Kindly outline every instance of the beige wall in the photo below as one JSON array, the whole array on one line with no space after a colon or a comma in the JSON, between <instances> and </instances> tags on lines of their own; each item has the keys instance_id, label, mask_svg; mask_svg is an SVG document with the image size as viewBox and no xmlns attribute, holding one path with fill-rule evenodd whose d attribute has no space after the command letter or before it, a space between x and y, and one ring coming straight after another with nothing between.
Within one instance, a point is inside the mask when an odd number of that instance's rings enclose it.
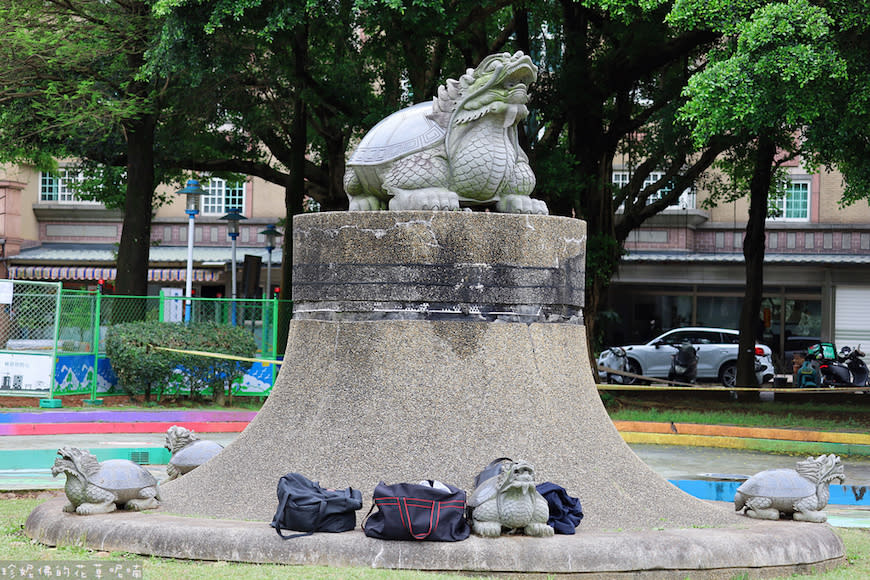
<instances>
[{"instance_id":1,"label":"beige wall","mask_svg":"<svg viewBox=\"0 0 870 580\"><path fill-rule=\"evenodd\" d=\"M20 235L23 240L36 242L39 238L38 223L32 209L33 205L38 201L39 189L39 174L32 166L0 165L0 179L20 182L26 185L21 192L20 205Z\"/></svg>"},{"instance_id":2,"label":"beige wall","mask_svg":"<svg viewBox=\"0 0 870 580\"><path fill-rule=\"evenodd\" d=\"M810 175L804 168L794 167L787 170L796 177L807 178L811 184L811 218L809 223L852 224L870 224L870 205L865 200L844 208L838 206L844 192L844 182L841 174L835 171L831 172L827 171ZM734 202L722 203L710 210L710 222L745 224L749 209L749 202L747 198L742 198ZM698 190L698 208L708 196L705 191ZM784 223L802 223L789 221Z\"/></svg>"},{"instance_id":3,"label":"beige wall","mask_svg":"<svg viewBox=\"0 0 870 580\"><path fill-rule=\"evenodd\" d=\"M277 220L286 216L284 201L284 188L263 180L257 177L248 178L246 186L245 206L243 214L247 218L270 219ZM174 193L180 188L177 184L173 186L161 186L158 190L169 194L171 199L170 203L158 208L155 218L172 218L185 217L185 197Z\"/></svg>"},{"instance_id":4,"label":"beige wall","mask_svg":"<svg viewBox=\"0 0 870 580\"><path fill-rule=\"evenodd\" d=\"M32 166L0 165L0 180L18 181L25 184L21 197L21 237L26 240L39 240L38 223L32 209L39 199L39 173ZM258 178L251 178L247 181L245 216L249 218L267 219L277 221L285 216L283 188ZM185 201L183 196L174 195L178 188L177 184L173 186L162 185L157 189L170 195L170 203L157 209L155 218L184 218Z\"/></svg>"}]
</instances>

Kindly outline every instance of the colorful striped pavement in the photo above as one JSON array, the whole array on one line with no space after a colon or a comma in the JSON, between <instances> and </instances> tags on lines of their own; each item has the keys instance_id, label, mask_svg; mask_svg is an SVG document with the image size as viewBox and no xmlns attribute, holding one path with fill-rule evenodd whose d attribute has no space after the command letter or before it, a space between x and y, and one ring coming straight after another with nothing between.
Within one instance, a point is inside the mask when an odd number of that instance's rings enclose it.
<instances>
[{"instance_id":1,"label":"colorful striped pavement","mask_svg":"<svg viewBox=\"0 0 870 580\"><path fill-rule=\"evenodd\" d=\"M782 454L821 454L832 453L843 456L857 456L870 457L870 435L861 433L826 432L792 429L762 428L696 424L624 421L613 421L625 442L665 445L679 445L739 449Z\"/></svg>"},{"instance_id":2,"label":"colorful striped pavement","mask_svg":"<svg viewBox=\"0 0 870 580\"><path fill-rule=\"evenodd\" d=\"M175 411L52 411L30 412L0 412L0 435L51 435L74 434L148 433L164 432L173 425L180 425L200 433L241 432L256 415L256 411L216 411L179 410Z\"/></svg>"},{"instance_id":3,"label":"colorful striped pavement","mask_svg":"<svg viewBox=\"0 0 870 580\"><path fill-rule=\"evenodd\" d=\"M843 456L859 456L870 457L870 434L712 425L627 421L614 421L615 426L627 443L638 443L728 448L787 454L810 454L833 453ZM240 433L256 415L256 411L167 410L151 411L113 411L103 410L63 411L45 410L34 412L0 412L0 435L20 436L38 435L141 433L163 433L173 425L180 425L200 433Z\"/></svg>"}]
</instances>

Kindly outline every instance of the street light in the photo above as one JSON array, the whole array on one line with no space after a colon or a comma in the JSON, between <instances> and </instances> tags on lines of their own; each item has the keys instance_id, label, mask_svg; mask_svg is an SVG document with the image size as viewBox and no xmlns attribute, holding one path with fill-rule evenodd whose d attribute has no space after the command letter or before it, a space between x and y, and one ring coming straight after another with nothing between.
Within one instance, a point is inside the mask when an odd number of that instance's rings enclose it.
<instances>
[{"instance_id":1,"label":"street light","mask_svg":"<svg viewBox=\"0 0 870 580\"><path fill-rule=\"evenodd\" d=\"M241 209L237 208L227 208L228 213L219 219L226 221L228 225L228 234L232 242L232 259L231 257L232 269L231 281L232 285L231 296L234 301L237 296L237 273L236 250L236 242L239 235L239 222L248 218L240 215Z\"/></svg>"},{"instance_id":2,"label":"street light","mask_svg":"<svg viewBox=\"0 0 870 580\"><path fill-rule=\"evenodd\" d=\"M279 231L277 230L275 224L268 224L266 229L258 233L267 237L266 247L268 255L267 272L266 297L271 298L272 289L271 288L272 251L275 249L275 239L284 235Z\"/></svg>"},{"instance_id":3,"label":"street light","mask_svg":"<svg viewBox=\"0 0 870 580\"><path fill-rule=\"evenodd\" d=\"M175 193L186 195L186 208L185 213L189 216L188 227L188 243L185 298L186 296L185 309L185 323L189 323L191 316L191 306L193 267L193 257L194 235L195 226L194 223L195 216L199 213L199 199L205 192L196 179L189 179L185 187Z\"/></svg>"}]
</instances>

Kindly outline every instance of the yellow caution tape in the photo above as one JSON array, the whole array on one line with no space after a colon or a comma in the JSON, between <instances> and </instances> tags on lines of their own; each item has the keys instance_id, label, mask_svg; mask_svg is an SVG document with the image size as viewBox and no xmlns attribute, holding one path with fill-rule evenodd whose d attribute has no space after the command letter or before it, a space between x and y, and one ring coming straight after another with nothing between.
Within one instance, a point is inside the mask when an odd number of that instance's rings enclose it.
<instances>
[{"instance_id":1,"label":"yellow caution tape","mask_svg":"<svg viewBox=\"0 0 870 580\"><path fill-rule=\"evenodd\" d=\"M275 360L240 357L218 353L204 351L188 350L175 349L173 348L150 345L153 349L179 353L229 360L237 360L247 362L255 362L267 365L274 364L281 366L284 361Z\"/></svg>"}]
</instances>

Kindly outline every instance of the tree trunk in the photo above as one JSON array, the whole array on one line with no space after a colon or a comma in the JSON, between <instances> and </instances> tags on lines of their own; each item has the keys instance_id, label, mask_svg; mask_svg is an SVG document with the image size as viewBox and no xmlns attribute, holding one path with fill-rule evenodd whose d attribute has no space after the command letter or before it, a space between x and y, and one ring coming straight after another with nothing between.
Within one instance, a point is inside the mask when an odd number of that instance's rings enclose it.
<instances>
[{"instance_id":1,"label":"tree trunk","mask_svg":"<svg viewBox=\"0 0 870 580\"><path fill-rule=\"evenodd\" d=\"M755 362L755 349L763 291L763 269L765 250L765 229L769 194L773 172L773 164L776 152L775 144L770 138L763 136L758 139L752 178L750 182L750 208L743 248L746 281L745 292L739 323L739 346L737 366L737 387L758 386L754 368Z\"/></svg>"},{"instance_id":2,"label":"tree trunk","mask_svg":"<svg viewBox=\"0 0 870 580\"><path fill-rule=\"evenodd\" d=\"M283 239L283 255L280 297L282 301L279 311L279 321L290 321L289 303L283 301L292 299L293 237L293 216L302 213L302 203L305 192L305 172L307 141L307 108L303 98L297 98L294 105L291 140L291 158L288 165L289 178L285 188L285 208L287 219ZM306 25L302 24L297 29L294 39L294 63L297 79L303 79L307 65L308 36ZM289 328L286 322L278 327L278 352L282 353L286 350L287 337Z\"/></svg>"},{"instance_id":3,"label":"tree trunk","mask_svg":"<svg viewBox=\"0 0 870 580\"><path fill-rule=\"evenodd\" d=\"M156 121L155 115L146 115L125 124L128 156L127 171L127 187L124 208L124 217L117 259L117 274L115 286L117 294L141 296L147 295L147 280L149 261L151 223L155 183L154 160L154 144Z\"/></svg>"}]
</instances>

